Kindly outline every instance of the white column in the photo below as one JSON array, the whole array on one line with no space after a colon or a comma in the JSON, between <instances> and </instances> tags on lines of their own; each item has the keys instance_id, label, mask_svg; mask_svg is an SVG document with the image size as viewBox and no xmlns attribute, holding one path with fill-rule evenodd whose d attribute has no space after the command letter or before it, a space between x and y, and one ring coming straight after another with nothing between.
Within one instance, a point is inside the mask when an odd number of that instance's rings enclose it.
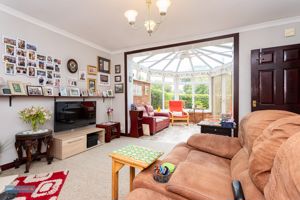
<instances>
[{"instance_id":1,"label":"white column","mask_svg":"<svg viewBox=\"0 0 300 200\"><path fill-rule=\"evenodd\" d=\"M226 113L226 79L224 74L222 74L221 77L221 85L222 89L221 94L222 92L222 99L221 97L222 101L222 113Z\"/></svg>"}]
</instances>

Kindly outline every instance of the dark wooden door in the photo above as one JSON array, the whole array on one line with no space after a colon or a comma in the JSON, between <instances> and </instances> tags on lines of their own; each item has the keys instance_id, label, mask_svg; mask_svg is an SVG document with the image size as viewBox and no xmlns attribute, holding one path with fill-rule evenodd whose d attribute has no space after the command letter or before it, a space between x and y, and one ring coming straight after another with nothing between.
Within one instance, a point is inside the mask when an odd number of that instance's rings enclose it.
<instances>
[{"instance_id":1,"label":"dark wooden door","mask_svg":"<svg viewBox=\"0 0 300 200\"><path fill-rule=\"evenodd\" d=\"M300 113L300 43L295 45L284 46L271 48L252 50L251 53L251 63L252 67L251 70L252 106L252 111L270 109L288 110L293 112Z\"/></svg>"}]
</instances>

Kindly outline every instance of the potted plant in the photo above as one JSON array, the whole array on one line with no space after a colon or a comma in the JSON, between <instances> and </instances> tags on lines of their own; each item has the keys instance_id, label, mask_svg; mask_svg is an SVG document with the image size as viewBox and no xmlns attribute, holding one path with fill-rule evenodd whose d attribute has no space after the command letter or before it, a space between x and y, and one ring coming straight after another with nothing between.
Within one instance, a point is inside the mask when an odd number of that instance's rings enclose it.
<instances>
[{"instance_id":1,"label":"potted plant","mask_svg":"<svg viewBox=\"0 0 300 200\"><path fill-rule=\"evenodd\" d=\"M30 124L33 132L37 132L37 131L42 124L43 126L46 122L47 121L51 119L51 112L46 109L42 107L36 107L32 106L31 108L26 108L23 110L19 112L20 118L25 122Z\"/></svg>"}]
</instances>

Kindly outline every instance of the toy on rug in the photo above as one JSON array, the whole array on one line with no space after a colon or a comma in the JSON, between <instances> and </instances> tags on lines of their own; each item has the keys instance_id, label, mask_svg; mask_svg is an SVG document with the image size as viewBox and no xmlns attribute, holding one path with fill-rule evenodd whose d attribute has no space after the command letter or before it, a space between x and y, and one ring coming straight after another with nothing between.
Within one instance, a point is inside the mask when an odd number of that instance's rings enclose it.
<instances>
[{"instance_id":1,"label":"toy on rug","mask_svg":"<svg viewBox=\"0 0 300 200\"><path fill-rule=\"evenodd\" d=\"M162 183L167 183L170 178L176 167L174 164L166 162L158 166L157 164L154 168L154 170L153 177L155 181Z\"/></svg>"}]
</instances>

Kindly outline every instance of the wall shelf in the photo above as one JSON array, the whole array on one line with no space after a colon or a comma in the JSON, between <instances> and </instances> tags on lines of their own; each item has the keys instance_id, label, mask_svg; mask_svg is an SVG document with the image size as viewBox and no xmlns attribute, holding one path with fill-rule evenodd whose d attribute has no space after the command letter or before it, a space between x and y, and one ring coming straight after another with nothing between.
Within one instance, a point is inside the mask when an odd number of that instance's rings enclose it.
<instances>
[{"instance_id":1,"label":"wall shelf","mask_svg":"<svg viewBox=\"0 0 300 200\"><path fill-rule=\"evenodd\" d=\"M82 101L85 101L85 99L93 99L91 98L98 99L103 99L103 102L105 102L105 99L111 99L115 98L114 96L110 97L96 96L36 96L20 95L0 95L0 98L8 98L9 100L9 105L11 108L12 104L12 99L15 98L43 98L54 99L55 102L58 99L76 99L80 98L84 100Z\"/></svg>"}]
</instances>

